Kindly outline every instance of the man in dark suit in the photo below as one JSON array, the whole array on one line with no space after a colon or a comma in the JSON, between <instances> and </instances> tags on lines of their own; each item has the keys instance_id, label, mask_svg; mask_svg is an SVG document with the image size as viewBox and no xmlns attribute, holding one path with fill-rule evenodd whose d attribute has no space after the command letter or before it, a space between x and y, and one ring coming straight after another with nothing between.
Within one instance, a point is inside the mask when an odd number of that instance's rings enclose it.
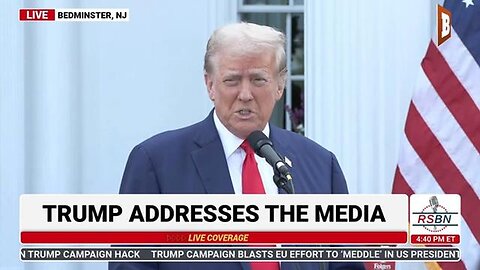
<instances>
[{"instance_id":1,"label":"man in dark suit","mask_svg":"<svg viewBox=\"0 0 480 270\"><path fill-rule=\"evenodd\" d=\"M344 193L348 192L345 180L335 156L330 152L309 139L291 132L268 125L275 104L282 96L284 91L286 68L284 35L270 27L247 23L239 23L225 26L215 31L208 42L204 66L204 77L209 96L214 104L214 108L205 120L185 128L159 134L137 145L130 154L120 188L120 193L191 194L233 194L260 193L273 194L284 193L272 182L273 170L264 159L254 155L244 141L252 131L261 130L271 139L277 151L292 162L291 173L293 177L296 194L319 194ZM362 269L361 264L343 263L320 264L316 263L247 263L110 263L110 269L206 269L254 270L259 269ZM252 171L256 177L245 177L246 171ZM246 165L250 158L252 163Z\"/></svg>"}]
</instances>

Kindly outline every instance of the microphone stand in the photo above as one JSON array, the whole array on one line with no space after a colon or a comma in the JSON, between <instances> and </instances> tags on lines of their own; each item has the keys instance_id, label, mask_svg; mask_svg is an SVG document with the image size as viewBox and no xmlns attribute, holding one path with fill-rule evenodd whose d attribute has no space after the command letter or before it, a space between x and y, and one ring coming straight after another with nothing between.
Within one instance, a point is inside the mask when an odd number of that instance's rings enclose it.
<instances>
[{"instance_id":1,"label":"microphone stand","mask_svg":"<svg viewBox=\"0 0 480 270\"><path fill-rule=\"evenodd\" d=\"M284 176L274 169L273 181L277 186L277 187L282 189L288 194L295 194L295 192L292 179L288 179Z\"/></svg>"}]
</instances>

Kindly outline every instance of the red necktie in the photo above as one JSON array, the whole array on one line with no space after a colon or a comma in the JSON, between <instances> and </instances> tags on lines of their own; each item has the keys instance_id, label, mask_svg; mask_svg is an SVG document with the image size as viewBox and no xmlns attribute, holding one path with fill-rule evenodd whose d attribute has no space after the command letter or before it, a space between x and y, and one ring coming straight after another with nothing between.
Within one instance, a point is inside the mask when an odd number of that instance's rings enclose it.
<instances>
[{"instance_id":1,"label":"red necktie","mask_svg":"<svg viewBox=\"0 0 480 270\"><path fill-rule=\"evenodd\" d=\"M246 152L246 156L243 164L242 171L242 186L243 194L265 194L265 192L259 170L258 169L257 163L255 159L254 152L247 140L241 144L241 148Z\"/></svg>"},{"instance_id":2,"label":"red necktie","mask_svg":"<svg viewBox=\"0 0 480 270\"><path fill-rule=\"evenodd\" d=\"M253 150L247 140L241 144L241 148L246 152L246 156L243 164L242 171L242 186L243 194L265 194L264 188ZM275 262L250 262L251 270L280 270L279 263Z\"/></svg>"}]
</instances>

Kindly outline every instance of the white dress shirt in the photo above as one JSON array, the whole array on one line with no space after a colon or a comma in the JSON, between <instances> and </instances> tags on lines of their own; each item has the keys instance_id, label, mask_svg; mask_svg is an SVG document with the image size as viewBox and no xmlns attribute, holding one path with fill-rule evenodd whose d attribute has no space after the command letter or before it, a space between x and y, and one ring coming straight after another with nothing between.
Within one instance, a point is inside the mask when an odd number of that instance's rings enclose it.
<instances>
[{"instance_id":1,"label":"white dress shirt","mask_svg":"<svg viewBox=\"0 0 480 270\"><path fill-rule=\"evenodd\" d=\"M224 151L233 187L236 194L242 194L242 171L243 163L247 153L239 146L245 141L232 134L221 122L214 110L214 123L218 132ZM278 189L273 180L273 168L268 164L264 158L262 158L255 154L255 157L266 194L278 194ZM262 132L268 136L270 131L268 123Z\"/></svg>"}]
</instances>

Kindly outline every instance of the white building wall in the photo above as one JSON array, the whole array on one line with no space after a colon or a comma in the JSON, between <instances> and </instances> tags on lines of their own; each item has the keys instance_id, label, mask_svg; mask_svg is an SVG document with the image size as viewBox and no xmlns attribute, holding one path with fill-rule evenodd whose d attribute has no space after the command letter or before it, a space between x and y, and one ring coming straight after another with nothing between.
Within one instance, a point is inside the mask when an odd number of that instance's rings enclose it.
<instances>
[{"instance_id":1,"label":"white building wall","mask_svg":"<svg viewBox=\"0 0 480 270\"><path fill-rule=\"evenodd\" d=\"M306 135L336 154L347 180L350 193L371 194L391 193L394 174L408 107L420 68L420 63L426 51L431 34L431 2L411 0L402 1L364 0L346 0L324 1L306 0L306 13ZM416 270L425 269L425 263L397 263L397 270Z\"/></svg>"},{"instance_id":2,"label":"white building wall","mask_svg":"<svg viewBox=\"0 0 480 270\"><path fill-rule=\"evenodd\" d=\"M352 193L390 193L407 111L420 69L420 63L426 51L430 37L431 19L430 2L410 0L401 2L376 0L353 1L341 0L339 1L306 1L306 57L307 65L306 76L307 86L306 103L307 109L306 122L306 134L336 154L343 169Z\"/></svg>"},{"instance_id":3,"label":"white building wall","mask_svg":"<svg viewBox=\"0 0 480 270\"><path fill-rule=\"evenodd\" d=\"M210 0L144 1L121 0L117 1L53 0L47 2L29 1L1 1L0 6L0 151L0 269L105 269L105 264L23 264L18 261L18 196L23 193L116 193L128 153L135 144L159 132L187 125L204 118L212 106L206 95L202 74L202 59L207 38L217 26L236 19L236 1ZM407 0L400 3L380 0L352 1L306 1L307 117L307 135L334 152L340 160L352 193L389 193L407 107L414 87L416 75L430 36L430 14L428 1ZM130 23L18 23L18 7L79 7L130 8Z\"/></svg>"},{"instance_id":4,"label":"white building wall","mask_svg":"<svg viewBox=\"0 0 480 270\"><path fill-rule=\"evenodd\" d=\"M191 124L204 118L212 107L203 82L203 55L207 40L212 31L220 25L235 19L235 2L227 3L217 0L202 1L190 0L162 1L153 0L141 1L122 0L118 1L84 1L54 0L46 2L28 0L24 1L1 1L0 6L0 132L0 239L0 269L106 269L106 263L31 263L25 264L18 261L18 198L21 193L117 193L127 157L134 145L157 133ZM18 9L29 7L70 8L130 8L130 21L126 23L22 23L18 21Z\"/></svg>"}]
</instances>

